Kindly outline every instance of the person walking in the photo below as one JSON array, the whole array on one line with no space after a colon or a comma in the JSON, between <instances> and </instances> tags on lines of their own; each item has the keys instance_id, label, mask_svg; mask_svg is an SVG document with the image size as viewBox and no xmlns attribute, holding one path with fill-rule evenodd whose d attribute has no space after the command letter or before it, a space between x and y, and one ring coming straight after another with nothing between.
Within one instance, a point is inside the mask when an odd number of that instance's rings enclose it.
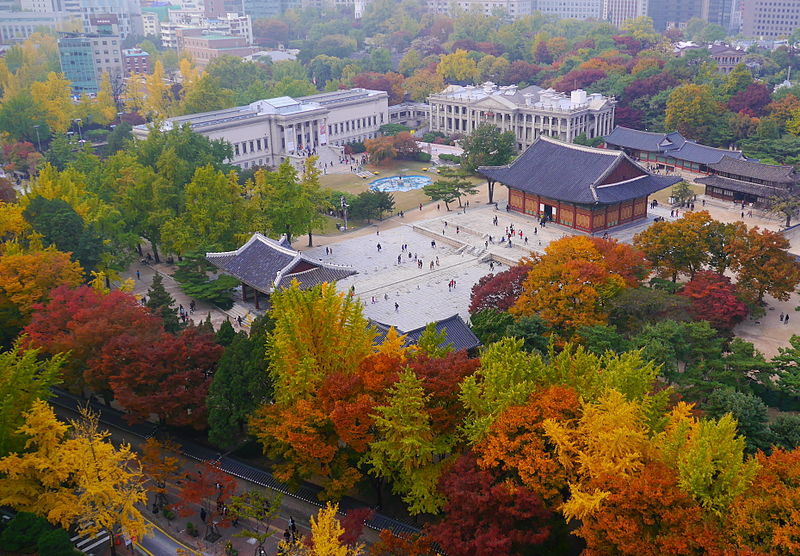
<instances>
[{"instance_id":1,"label":"person walking","mask_svg":"<svg viewBox=\"0 0 800 556\"><path fill-rule=\"evenodd\" d=\"M783 323L784 319L784 314L785 313L781 312L779 317L781 322Z\"/></svg>"},{"instance_id":2,"label":"person walking","mask_svg":"<svg viewBox=\"0 0 800 556\"><path fill-rule=\"evenodd\" d=\"M382 248L380 243L378 243L377 246L377 251L380 252Z\"/></svg>"},{"instance_id":3,"label":"person walking","mask_svg":"<svg viewBox=\"0 0 800 556\"><path fill-rule=\"evenodd\" d=\"M395 302L395 312L399 312L399 303L397 302Z\"/></svg>"},{"instance_id":4,"label":"person walking","mask_svg":"<svg viewBox=\"0 0 800 556\"><path fill-rule=\"evenodd\" d=\"M784 318L784 324L787 325L788 325L789 320L789 316L787 313Z\"/></svg>"}]
</instances>

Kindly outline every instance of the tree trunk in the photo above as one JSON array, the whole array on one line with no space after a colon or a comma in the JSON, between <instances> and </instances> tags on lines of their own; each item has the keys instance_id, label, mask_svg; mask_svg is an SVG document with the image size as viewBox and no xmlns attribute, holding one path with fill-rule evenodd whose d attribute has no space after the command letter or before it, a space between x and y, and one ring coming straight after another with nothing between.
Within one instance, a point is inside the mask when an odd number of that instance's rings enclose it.
<instances>
[{"instance_id":1,"label":"tree trunk","mask_svg":"<svg viewBox=\"0 0 800 556\"><path fill-rule=\"evenodd\" d=\"M310 230L308 233L308 247L313 247L313 242L312 233Z\"/></svg>"},{"instance_id":2,"label":"tree trunk","mask_svg":"<svg viewBox=\"0 0 800 556\"><path fill-rule=\"evenodd\" d=\"M459 207L462 207L461 197L460 194L457 198L459 205Z\"/></svg>"},{"instance_id":3,"label":"tree trunk","mask_svg":"<svg viewBox=\"0 0 800 556\"><path fill-rule=\"evenodd\" d=\"M160 257L158 251L157 245L156 243L151 241L151 245L153 253L154 261L156 263L160 263Z\"/></svg>"},{"instance_id":4,"label":"tree trunk","mask_svg":"<svg viewBox=\"0 0 800 556\"><path fill-rule=\"evenodd\" d=\"M143 251L140 243L138 241L137 243L137 250L140 257L144 256L143 255Z\"/></svg>"},{"instance_id":5,"label":"tree trunk","mask_svg":"<svg viewBox=\"0 0 800 556\"><path fill-rule=\"evenodd\" d=\"M490 205L493 201L494 190L495 182L492 180L487 180L488 186L488 202Z\"/></svg>"},{"instance_id":6,"label":"tree trunk","mask_svg":"<svg viewBox=\"0 0 800 556\"><path fill-rule=\"evenodd\" d=\"M448 201L444 201L446 206L447 211L450 211L449 204L449 202Z\"/></svg>"}]
</instances>

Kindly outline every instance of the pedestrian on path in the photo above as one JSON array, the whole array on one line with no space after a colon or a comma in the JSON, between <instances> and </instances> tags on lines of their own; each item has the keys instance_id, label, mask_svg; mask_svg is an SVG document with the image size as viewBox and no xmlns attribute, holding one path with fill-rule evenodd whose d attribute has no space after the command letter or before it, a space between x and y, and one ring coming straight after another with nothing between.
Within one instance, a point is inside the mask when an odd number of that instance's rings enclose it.
<instances>
[{"instance_id":1,"label":"pedestrian on path","mask_svg":"<svg viewBox=\"0 0 800 556\"><path fill-rule=\"evenodd\" d=\"M140 271L138 270L136 270L136 276L137 280L140 280Z\"/></svg>"},{"instance_id":2,"label":"pedestrian on path","mask_svg":"<svg viewBox=\"0 0 800 556\"><path fill-rule=\"evenodd\" d=\"M781 322L783 323L784 319L784 314L785 313L781 312L779 317Z\"/></svg>"},{"instance_id":3,"label":"pedestrian on path","mask_svg":"<svg viewBox=\"0 0 800 556\"><path fill-rule=\"evenodd\" d=\"M382 248L380 243L378 243L377 246L377 251L380 252Z\"/></svg>"},{"instance_id":4,"label":"pedestrian on path","mask_svg":"<svg viewBox=\"0 0 800 556\"><path fill-rule=\"evenodd\" d=\"M399 305L396 301L395 303L395 311L398 312L399 312Z\"/></svg>"},{"instance_id":5,"label":"pedestrian on path","mask_svg":"<svg viewBox=\"0 0 800 556\"><path fill-rule=\"evenodd\" d=\"M207 522L206 521L207 515L205 508L201 508L200 513L200 518L203 523Z\"/></svg>"},{"instance_id":6,"label":"pedestrian on path","mask_svg":"<svg viewBox=\"0 0 800 556\"><path fill-rule=\"evenodd\" d=\"M297 539L297 533L298 533L296 524L294 519L291 515L289 520L290 530L293 538Z\"/></svg>"},{"instance_id":7,"label":"pedestrian on path","mask_svg":"<svg viewBox=\"0 0 800 556\"><path fill-rule=\"evenodd\" d=\"M784 318L784 324L787 325L788 325L789 319L789 315L787 314Z\"/></svg>"}]
</instances>

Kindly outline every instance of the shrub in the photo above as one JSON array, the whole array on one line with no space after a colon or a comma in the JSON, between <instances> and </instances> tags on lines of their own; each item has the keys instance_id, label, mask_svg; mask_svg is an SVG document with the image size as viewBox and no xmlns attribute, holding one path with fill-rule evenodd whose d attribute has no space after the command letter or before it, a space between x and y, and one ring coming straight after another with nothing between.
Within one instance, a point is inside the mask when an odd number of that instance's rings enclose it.
<instances>
[{"instance_id":1,"label":"shrub","mask_svg":"<svg viewBox=\"0 0 800 556\"><path fill-rule=\"evenodd\" d=\"M107 136L110 132L105 129L92 129L85 132L86 138L90 140L95 142L99 142L105 140Z\"/></svg>"},{"instance_id":2,"label":"shrub","mask_svg":"<svg viewBox=\"0 0 800 556\"><path fill-rule=\"evenodd\" d=\"M461 162L461 157L457 155L449 154L446 153L438 155L439 159L445 161L450 162L456 164L460 164Z\"/></svg>"},{"instance_id":3,"label":"shrub","mask_svg":"<svg viewBox=\"0 0 800 556\"><path fill-rule=\"evenodd\" d=\"M417 153L416 154L416 160L422 162L430 162L432 157L431 158L431 154L424 152L419 152Z\"/></svg>"}]
</instances>

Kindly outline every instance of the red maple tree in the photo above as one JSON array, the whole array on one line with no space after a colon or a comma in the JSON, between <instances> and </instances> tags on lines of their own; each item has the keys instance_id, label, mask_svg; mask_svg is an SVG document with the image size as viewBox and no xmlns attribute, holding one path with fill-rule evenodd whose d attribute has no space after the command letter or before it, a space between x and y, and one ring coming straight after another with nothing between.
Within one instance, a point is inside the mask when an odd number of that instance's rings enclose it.
<instances>
[{"instance_id":1,"label":"red maple tree","mask_svg":"<svg viewBox=\"0 0 800 556\"><path fill-rule=\"evenodd\" d=\"M178 512L181 517L188 517L197 512L201 515L205 514L206 537L217 532L216 527L228 527L230 524L227 513L224 508L236 490L236 482L234 478L223 471L213 462L205 461L195 467L194 471L186 474L184 479L180 483L180 489L178 495L178 501L170 507Z\"/></svg>"},{"instance_id":2,"label":"red maple tree","mask_svg":"<svg viewBox=\"0 0 800 556\"><path fill-rule=\"evenodd\" d=\"M679 294L691 300L691 311L694 317L699 320L706 320L717 329L730 330L747 316L747 306L736 296L736 289L728 277L711 271L701 271L695 274L694 278L683 287Z\"/></svg>"},{"instance_id":3,"label":"red maple tree","mask_svg":"<svg viewBox=\"0 0 800 556\"><path fill-rule=\"evenodd\" d=\"M176 426L190 426L202 430L206 425L207 406L205 402L215 366L224 349L213 341L213 337L190 326L176 336L164 332L155 341L137 336L123 335L113 339L104 348L101 356L96 362L98 373L108 376L115 398L128 412L127 418L131 423L146 419L152 414L156 414L161 422Z\"/></svg>"},{"instance_id":4,"label":"red maple tree","mask_svg":"<svg viewBox=\"0 0 800 556\"><path fill-rule=\"evenodd\" d=\"M526 553L529 548L542 544L549 538L550 530L548 523L552 516L539 497L527 488L500 481L490 472L478 468L474 454L468 453L461 456L451 468L440 478L439 487L448 500L445 507L443 520L429 528L429 537L443 547L450 556L472 556L478 554L485 556L502 556Z\"/></svg>"},{"instance_id":5,"label":"red maple tree","mask_svg":"<svg viewBox=\"0 0 800 556\"><path fill-rule=\"evenodd\" d=\"M41 349L48 354L70 352L68 362L63 371L65 383L70 389L80 391L86 386L108 397L110 393L108 378L113 373L113 369L104 369L96 364L103 349L112 340L121 336L132 337L145 344L155 340L162 332L162 324L160 319L152 315L131 295L118 290L103 294L86 285L75 288L61 286L51 291L49 303L35 306L30 323L23 331L25 345Z\"/></svg>"},{"instance_id":6,"label":"red maple tree","mask_svg":"<svg viewBox=\"0 0 800 556\"><path fill-rule=\"evenodd\" d=\"M471 294L471 301L469 309L470 315L485 309L492 309L503 312L509 309L515 302L521 293L523 284L531 268L531 263L523 263L498 273L484 276L473 286Z\"/></svg>"}]
</instances>

